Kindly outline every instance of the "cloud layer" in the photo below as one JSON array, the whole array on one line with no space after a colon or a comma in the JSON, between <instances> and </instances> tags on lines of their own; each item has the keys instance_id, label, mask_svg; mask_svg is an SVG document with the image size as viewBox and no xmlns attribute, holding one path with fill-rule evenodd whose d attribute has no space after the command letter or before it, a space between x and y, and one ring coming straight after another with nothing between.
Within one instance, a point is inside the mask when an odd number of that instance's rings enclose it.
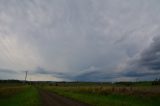
<instances>
[{"instance_id":1,"label":"cloud layer","mask_svg":"<svg viewBox=\"0 0 160 106\"><path fill-rule=\"evenodd\" d=\"M151 70L155 70L160 71L160 36L158 36L154 38L153 41L153 42L148 49L145 50L142 54L140 64L143 66L147 67Z\"/></svg>"},{"instance_id":2,"label":"cloud layer","mask_svg":"<svg viewBox=\"0 0 160 106\"><path fill-rule=\"evenodd\" d=\"M160 26L159 1L155 0L133 0L135 1L127 0L100 0L102 1L94 0L29 0L25 1L17 0L0 0L0 69L0 73L6 72L7 78L23 79L24 70L29 70L30 76L32 80L72 80L95 81L113 81L122 80L149 79L159 77L159 68L160 60L159 55L160 39L159 35L160 31ZM13 72L19 72L15 76L10 74ZM0 74L0 79L5 77L1 74ZM11 73L3 70L8 70L12 71Z\"/></svg>"}]
</instances>

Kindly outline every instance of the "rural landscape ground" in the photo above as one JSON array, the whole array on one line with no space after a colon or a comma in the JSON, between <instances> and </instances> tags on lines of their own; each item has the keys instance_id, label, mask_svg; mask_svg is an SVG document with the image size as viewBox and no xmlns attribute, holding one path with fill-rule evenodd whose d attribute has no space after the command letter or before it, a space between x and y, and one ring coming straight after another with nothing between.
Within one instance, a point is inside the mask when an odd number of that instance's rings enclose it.
<instances>
[{"instance_id":1,"label":"rural landscape ground","mask_svg":"<svg viewBox=\"0 0 160 106\"><path fill-rule=\"evenodd\" d=\"M158 81L156 82L127 82L113 83L115 84L110 83L106 83L76 82L65 82L53 83L49 82L29 83L26 84L22 83L1 83L0 86L0 105L3 106L158 106L160 103L160 86Z\"/></svg>"}]
</instances>

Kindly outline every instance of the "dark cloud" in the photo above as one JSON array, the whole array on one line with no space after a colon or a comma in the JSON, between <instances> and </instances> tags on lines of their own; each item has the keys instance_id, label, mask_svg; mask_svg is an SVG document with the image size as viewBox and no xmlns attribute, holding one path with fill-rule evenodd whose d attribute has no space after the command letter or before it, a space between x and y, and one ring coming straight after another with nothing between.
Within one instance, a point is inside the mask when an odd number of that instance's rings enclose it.
<instances>
[{"instance_id":1,"label":"dark cloud","mask_svg":"<svg viewBox=\"0 0 160 106\"><path fill-rule=\"evenodd\" d=\"M50 74L50 72L45 70L45 69L41 67L37 67L37 69L32 73L39 74Z\"/></svg>"},{"instance_id":2,"label":"dark cloud","mask_svg":"<svg viewBox=\"0 0 160 106\"><path fill-rule=\"evenodd\" d=\"M110 81L115 78L121 77L122 76L118 73L113 72L109 72L102 70L104 71L100 70L90 70L90 71L79 74L71 77L72 80L85 81Z\"/></svg>"},{"instance_id":3,"label":"dark cloud","mask_svg":"<svg viewBox=\"0 0 160 106\"><path fill-rule=\"evenodd\" d=\"M66 73L59 75L57 75L58 78L67 79L71 81L112 81L110 80L116 78L116 76L112 76L114 75L112 73L108 74L108 75L102 72L98 71L94 71L92 72L88 72L76 75L76 74L69 73L71 74Z\"/></svg>"},{"instance_id":4,"label":"dark cloud","mask_svg":"<svg viewBox=\"0 0 160 106\"><path fill-rule=\"evenodd\" d=\"M100 80L100 72L98 71L91 71L93 72L88 72L75 76L72 78L73 80L84 81L96 81ZM102 77L102 76L101 75L101 77Z\"/></svg>"},{"instance_id":5,"label":"dark cloud","mask_svg":"<svg viewBox=\"0 0 160 106\"><path fill-rule=\"evenodd\" d=\"M37 69L36 70L31 72L31 73L35 75L37 74L48 75L46 74L53 76L54 77L63 78L67 78L67 74L65 73L55 71L51 70L46 70L46 69L41 67L37 67Z\"/></svg>"},{"instance_id":6,"label":"dark cloud","mask_svg":"<svg viewBox=\"0 0 160 106\"><path fill-rule=\"evenodd\" d=\"M86 69L81 72L81 71L78 73L64 72L60 72L48 70L41 67L37 67L37 69L31 73L35 75L37 74L48 75L59 78L63 79L67 79L71 81L107 81L115 78L120 77L117 73L107 73L107 71L104 71L103 69L103 71L93 66L90 67Z\"/></svg>"},{"instance_id":7,"label":"dark cloud","mask_svg":"<svg viewBox=\"0 0 160 106\"><path fill-rule=\"evenodd\" d=\"M148 68L151 70L156 70L160 71L160 36L158 36L154 38L153 41L153 42L150 46L150 47L143 51L142 55L141 53L141 58L139 62L140 65Z\"/></svg>"},{"instance_id":8,"label":"dark cloud","mask_svg":"<svg viewBox=\"0 0 160 106\"><path fill-rule=\"evenodd\" d=\"M12 74L16 74L17 72L13 70L5 69L0 69L0 73L5 73Z\"/></svg>"},{"instance_id":9,"label":"dark cloud","mask_svg":"<svg viewBox=\"0 0 160 106\"><path fill-rule=\"evenodd\" d=\"M140 71L138 70L139 71L135 70L133 71L128 71L125 73L120 75L123 75L121 76L132 77L145 77L152 76L156 76L160 75L160 72L156 72L152 71L153 72L146 71L148 72L143 72L143 70Z\"/></svg>"},{"instance_id":10,"label":"dark cloud","mask_svg":"<svg viewBox=\"0 0 160 106\"><path fill-rule=\"evenodd\" d=\"M21 74L18 71L12 70L11 69L4 69L4 68L0 68L0 79L16 79L18 75L19 76ZM20 77L19 78L20 78Z\"/></svg>"},{"instance_id":11,"label":"dark cloud","mask_svg":"<svg viewBox=\"0 0 160 106\"><path fill-rule=\"evenodd\" d=\"M138 78L147 77L145 78L152 76L153 78L157 78L155 77L160 76L160 36L155 36L157 37L154 37L151 44L145 49L144 49L140 55L140 57L136 59L134 59L128 62L127 67L123 70L125 71L121 72L121 76L132 77Z\"/></svg>"}]
</instances>

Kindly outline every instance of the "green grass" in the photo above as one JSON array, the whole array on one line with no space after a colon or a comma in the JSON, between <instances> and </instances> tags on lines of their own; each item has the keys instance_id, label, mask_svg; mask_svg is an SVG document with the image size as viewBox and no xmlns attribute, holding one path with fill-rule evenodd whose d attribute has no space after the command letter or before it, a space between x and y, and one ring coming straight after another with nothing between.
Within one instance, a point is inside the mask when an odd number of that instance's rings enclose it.
<instances>
[{"instance_id":1,"label":"green grass","mask_svg":"<svg viewBox=\"0 0 160 106\"><path fill-rule=\"evenodd\" d=\"M37 89L31 86L28 86L25 91L16 94L10 97L6 98L0 99L0 105L3 106L39 106L40 104L38 92L39 91L35 90Z\"/></svg>"},{"instance_id":2,"label":"green grass","mask_svg":"<svg viewBox=\"0 0 160 106\"><path fill-rule=\"evenodd\" d=\"M134 96L130 95L132 96L127 95L115 94L109 93L111 94L106 95L89 93L77 92L71 90L66 91L65 89L57 87L58 88L54 87L52 89L52 87L48 89L48 90L56 93L60 95L64 95L63 96L78 100L82 102L83 102L96 106L158 106L160 103L160 98L159 96L149 97Z\"/></svg>"},{"instance_id":3,"label":"green grass","mask_svg":"<svg viewBox=\"0 0 160 106\"><path fill-rule=\"evenodd\" d=\"M54 92L60 95L84 102L90 104L94 106L159 106L160 102L160 86L136 86L129 88L131 87L119 86L114 86L110 85L98 86L94 85L78 86L51 86L43 85L45 86L36 86L40 88L39 89L43 88L49 91ZM16 85L1 85L0 90L0 106L40 106L41 104L40 98L37 90L34 86L22 85L24 86Z\"/></svg>"}]
</instances>

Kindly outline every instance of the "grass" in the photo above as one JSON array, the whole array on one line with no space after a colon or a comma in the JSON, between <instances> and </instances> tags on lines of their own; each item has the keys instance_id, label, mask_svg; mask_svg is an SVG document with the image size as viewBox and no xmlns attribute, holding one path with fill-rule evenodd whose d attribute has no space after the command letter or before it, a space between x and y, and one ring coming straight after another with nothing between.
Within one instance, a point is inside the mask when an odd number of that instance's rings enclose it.
<instances>
[{"instance_id":1,"label":"grass","mask_svg":"<svg viewBox=\"0 0 160 106\"><path fill-rule=\"evenodd\" d=\"M0 98L6 98L18 93L23 91L28 87L24 85L23 86L11 85L13 86L9 85L11 86L6 85L8 86L3 85L5 86L1 86L0 91Z\"/></svg>"},{"instance_id":2,"label":"grass","mask_svg":"<svg viewBox=\"0 0 160 106\"><path fill-rule=\"evenodd\" d=\"M26 89L21 92L16 93L18 92L15 93L17 94L13 93L15 94L11 96L6 98L6 97L0 99L0 105L3 106L39 106L40 104L38 92L39 91L35 90L37 89L31 86L27 86Z\"/></svg>"},{"instance_id":3,"label":"grass","mask_svg":"<svg viewBox=\"0 0 160 106\"><path fill-rule=\"evenodd\" d=\"M143 87L138 89L139 95L138 95L136 91L135 94L136 92L135 96L132 92L132 95L129 94L124 92L124 95L123 92L121 90L117 91L115 89L120 89L118 88L114 88L114 90L113 92L111 87L111 89L107 88L105 89L107 93L104 93L103 95L104 90L102 93L97 87L93 88L95 87L45 87L45 89L50 90L48 91L54 92L60 95L74 99L96 106L158 106L160 103L160 95L142 95L141 92L142 90L143 92ZM146 87L144 90L145 91L146 91ZM137 88L136 89L137 91Z\"/></svg>"},{"instance_id":4,"label":"grass","mask_svg":"<svg viewBox=\"0 0 160 106\"><path fill-rule=\"evenodd\" d=\"M49 91L54 92L60 95L86 103L95 106L159 106L160 102L160 86L142 85L144 86L140 85L127 86L123 85L124 86L118 85L114 85L109 84L101 85L96 85L92 84L90 85L86 84L86 85L81 84L79 85L74 84L66 85L64 86L63 84L56 86L45 84L44 85L42 84L43 85L39 85L35 86L40 89L44 89ZM37 90L38 89L33 86L26 85L22 84L21 85L11 84L6 85L2 84L0 86L0 106L40 106L41 104L40 98Z\"/></svg>"}]
</instances>

